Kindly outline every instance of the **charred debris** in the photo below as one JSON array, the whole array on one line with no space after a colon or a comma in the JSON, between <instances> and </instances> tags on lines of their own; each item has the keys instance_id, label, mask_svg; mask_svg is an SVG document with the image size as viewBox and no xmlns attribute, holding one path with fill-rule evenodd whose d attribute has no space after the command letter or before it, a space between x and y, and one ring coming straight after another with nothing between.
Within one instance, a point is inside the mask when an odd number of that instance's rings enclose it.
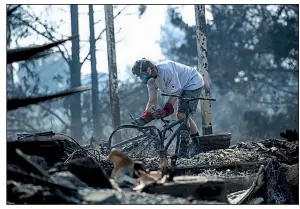
<instances>
[{"instance_id":1,"label":"charred debris","mask_svg":"<svg viewBox=\"0 0 300 209\"><path fill-rule=\"evenodd\" d=\"M171 159L168 158L168 167L166 173L162 174L159 158L132 159L126 156L118 150L113 150L109 153L104 144L94 143L84 146L79 145L76 140L68 136L51 132L44 133L19 135L17 140L7 142L7 204L14 204L298 204L299 165L298 152L298 140L292 139L268 139L257 142L239 143L228 148L204 152L187 159L181 158L177 160L176 169L171 168Z\"/></svg>"},{"instance_id":2,"label":"charred debris","mask_svg":"<svg viewBox=\"0 0 300 209\"><path fill-rule=\"evenodd\" d=\"M268 139L256 142L241 142L226 149L213 150L204 152L187 159L183 158L177 160L176 168L171 166L171 159L168 159L168 168L162 172L159 158L131 159L120 152L120 161L127 159L127 163L115 163L111 153L105 149L105 144L92 144L85 146L79 145L76 140L68 136L51 132L27 134L20 134L15 141L7 141L7 204L299 204L298 194L299 174L299 161L298 134L296 130L288 130L280 135L283 139ZM79 36L74 36L67 39L39 46L7 50L7 64L49 55L51 53L50 49ZM89 90L89 87L78 87L57 94L26 98L7 98L7 111L13 110L25 106ZM12 15L18 6L7 12L7 16Z\"/></svg>"}]
</instances>

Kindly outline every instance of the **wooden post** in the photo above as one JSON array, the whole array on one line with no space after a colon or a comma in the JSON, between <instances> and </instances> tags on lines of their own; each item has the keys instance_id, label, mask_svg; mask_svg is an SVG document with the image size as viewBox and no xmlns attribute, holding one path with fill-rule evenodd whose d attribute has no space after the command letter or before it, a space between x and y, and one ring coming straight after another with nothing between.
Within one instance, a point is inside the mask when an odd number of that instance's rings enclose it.
<instances>
[{"instance_id":1,"label":"wooden post","mask_svg":"<svg viewBox=\"0 0 300 209\"><path fill-rule=\"evenodd\" d=\"M204 86L202 92L202 97L210 98L210 88L208 70L207 46L206 24L205 13L205 5L195 5L196 30L197 49L198 55L198 70L202 75L204 79ZM214 133L213 132L212 128L211 115L211 101L203 100L201 100L201 104L202 126L202 135L206 135Z\"/></svg>"},{"instance_id":2,"label":"wooden post","mask_svg":"<svg viewBox=\"0 0 300 209\"><path fill-rule=\"evenodd\" d=\"M113 6L111 5L104 5L105 13L106 32L107 44L108 67L109 73L110 95L110 96L113 128L115 129L119 127L120 125L120 111L118 93L118 87L117 68L116 61L115 44L114 23L113 10ZM117 134L115 140L119 142L120 139L118 135Z\"/></svg>"}]
</instances>

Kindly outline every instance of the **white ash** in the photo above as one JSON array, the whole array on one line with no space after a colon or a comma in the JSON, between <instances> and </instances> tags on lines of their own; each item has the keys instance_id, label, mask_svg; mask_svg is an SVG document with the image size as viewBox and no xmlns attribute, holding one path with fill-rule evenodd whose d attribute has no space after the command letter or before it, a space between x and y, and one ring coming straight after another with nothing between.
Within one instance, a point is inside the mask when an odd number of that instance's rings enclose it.
<instances>
[{"instance_id":1,"label":"white ash","mask_svg":"<svg viewBox=\"0 0 300 209\"><path fill-rule=\"evenodd\" d=\"M221 204L221 203L213 201L200 201L196 200L190 201L188 199L184 198L174 197L170 195L158 194L139 193L128 190L124 190L120 192L114 190L108 189L106 189L102 191L106 191L115 194L117 197L121 202L121 204ZM92 189L83 189L79 191L83 196L88 194L91 190Z\"/></svg>"},{"instance_id":2,"label":"white ash","mask_svg":"<svg viewBox=\"0 0 300 209\"><path fill-rule=\"evenodd\" d=\"M266 154L253 151L244 149L225 149L221 150L216 150L204 153L201 153L190 158L181 158L177 160L177 163L178 167L182 165L183 166L193 166L207 164L207 165L220 164L231 164L241 162L250 162L261 161L266 160L267 156Z\"/></svg>"}]
</instances>

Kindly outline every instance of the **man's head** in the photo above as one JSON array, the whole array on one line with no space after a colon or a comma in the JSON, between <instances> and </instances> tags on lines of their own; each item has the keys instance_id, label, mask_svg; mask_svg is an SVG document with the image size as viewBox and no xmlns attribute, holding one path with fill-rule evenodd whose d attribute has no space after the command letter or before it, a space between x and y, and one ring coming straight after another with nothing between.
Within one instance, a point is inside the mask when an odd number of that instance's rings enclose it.
<instances>
[{"instance_id":1,"label":"man's head","mask_svg":"<svg viewBox=\"0 0 300 209\"><path fill-rule=\"evenodd\" d=\"M133 67L132 68L132 73L140 78L142 82L146 84L151 77L156 75L155 72L155 66L151 61L146 59L147 58L143 58L141 59L136 61Z\"/></svg>"}]
</instances>

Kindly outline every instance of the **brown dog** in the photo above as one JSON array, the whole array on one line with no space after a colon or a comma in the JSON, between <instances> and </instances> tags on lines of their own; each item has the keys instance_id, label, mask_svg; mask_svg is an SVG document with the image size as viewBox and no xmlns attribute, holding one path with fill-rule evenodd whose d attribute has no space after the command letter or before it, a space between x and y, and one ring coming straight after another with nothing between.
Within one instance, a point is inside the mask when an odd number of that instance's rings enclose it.
<instances>
[{"instance_id":1,"label":"brown dog","mask_svg":"<svg viewBox=\"0 0 300 209\"><path fill-rule=\"evenodd\" d=\"M114 167L114 168L111 175L112 178L115 178L118 174L123 173L131 177L133 177L134 169L134 161L130 158L120 151L116 149L113 149L110 153L108 157L109 160L113 163Z\"/></svg>"}]
</instances>

